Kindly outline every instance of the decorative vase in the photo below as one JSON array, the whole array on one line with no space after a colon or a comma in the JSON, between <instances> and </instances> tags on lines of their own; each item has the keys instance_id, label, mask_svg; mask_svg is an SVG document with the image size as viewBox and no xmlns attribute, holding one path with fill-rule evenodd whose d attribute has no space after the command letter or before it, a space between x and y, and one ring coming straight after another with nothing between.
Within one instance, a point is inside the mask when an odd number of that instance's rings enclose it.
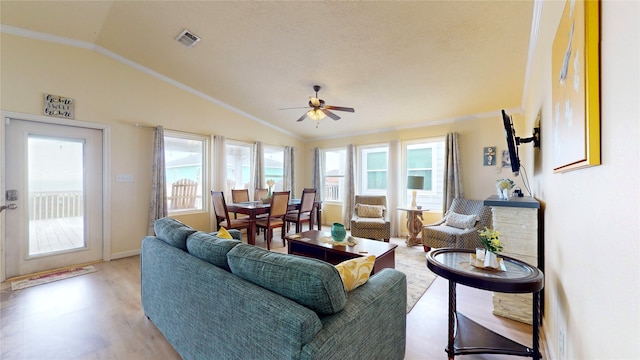
<instances>
[{"instance_id":1,"label":"decorative vase","mask_svg":"<svg viewBox=\"0 0 640 360\"><path fill-rule=\"evenodd\" d=\"M484 261L484 267L495 268L497 269L498 267L497 255L496 254L492 252L487 250L485 254Z\"/></svg>"},{"instance_id":2,"label":"decorative vase","mask_svg":"<svg viewBox=\"0 0 640 360\"><path fill-rule=\"evenodd\" d=\"M343 224L339 223L333 223L331 229L331 235L334 241L338 241L339 242L344 240L346 236L346 230Z\"/></svg>"},{"instance_id":3,"label":"decorative vase","mask_svg":"<svg viewBox=\"0 0 640 360\"><path fill-rule=\"evenodd\" d=\"M508 200L509 198L509 189L503 189L502 191L502 195L503 199Z\"/></svg>"}]
</instances>

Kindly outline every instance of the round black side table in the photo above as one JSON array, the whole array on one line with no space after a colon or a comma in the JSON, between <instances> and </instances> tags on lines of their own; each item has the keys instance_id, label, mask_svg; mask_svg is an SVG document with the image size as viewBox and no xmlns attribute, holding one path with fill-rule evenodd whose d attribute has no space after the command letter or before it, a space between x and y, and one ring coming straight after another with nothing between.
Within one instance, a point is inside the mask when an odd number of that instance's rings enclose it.
<instances>
[{"instance_id":1,"label":"round black side table","mask_svg":"<svg viewBox=\"0 0 640 360\"><path fill-rule=\"evenodd\" d=\"M519 260L501 255L506 271L495 271L473 267L470 262L471 254L475 254L475 250L452 248L442 248L433 250L427 254L427 267L436 274L449 280L449 295L448 344L446 349L449 359L454 359L455 355L488 353L493 354L503 354L530 357L534 359L541 359L541 354L539 350L540 300L540 292L544 286L544 275L539 269ZM504 337L487 329L467 318L456 310L456 283L489 291L509 293L532 293L533 299L533 315L532 328L533 343L532 349Z\"/></svg>"}]
</instances>

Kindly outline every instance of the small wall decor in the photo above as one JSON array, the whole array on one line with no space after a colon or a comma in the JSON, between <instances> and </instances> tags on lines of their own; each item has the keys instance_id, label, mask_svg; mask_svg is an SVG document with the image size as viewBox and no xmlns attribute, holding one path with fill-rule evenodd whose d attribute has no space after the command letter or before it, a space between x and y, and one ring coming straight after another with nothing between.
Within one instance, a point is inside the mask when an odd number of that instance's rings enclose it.
<instances>
[{"instance_id":1,"label":"small wall decor","mask_svg":"<svg viewBox=\"0 0 640 360\"><path fill-rule=\"evenodd\" d=\"M485 147L483 151L484 165L485 166L491 166L495 165L496 159L496 147Z\"/></svg>"},{"instance_id":2,"label":"small wall decor","mask_svg":"<svg viewBox=\"0 0 640 360\"><path fill-rule=\"evenodd\" d=\"M74 99L45 93L44 96L44 114L46 115L65 118L72 119L74 118Z\"/></svg>"},{"instance_id":3,"label":"small wall decor","mask_svg":"<svg viewBox=\"0 0 640 360\"><path fill-rule=\"evenodd\" d=\"M552 50L552 89L553 119L552 124L553 170L557 173L596 165L600 165L600 139L599 42L599 1L567 1L555 37Z\"/></svg>"},{"instance_id":4,"label":"small wall decor","mask_svg":"<svg viewBox=\"0 0 640 360\"><path fill-rule=\"evenodd\" d=\"M502 159L501 161L502 167L511 167L511 162L510 157L509 150L503 150L502 153Z\"/></svg>"}]
</instances>

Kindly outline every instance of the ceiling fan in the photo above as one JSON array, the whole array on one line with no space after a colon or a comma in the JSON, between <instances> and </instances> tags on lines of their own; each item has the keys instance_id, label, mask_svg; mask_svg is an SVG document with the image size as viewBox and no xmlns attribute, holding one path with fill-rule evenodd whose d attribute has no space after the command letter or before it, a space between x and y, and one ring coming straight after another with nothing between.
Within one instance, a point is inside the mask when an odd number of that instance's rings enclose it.
<instances>
[{"instance_id":1,"label":"ceiling fan","mask_svg":"<svg viewBox=\"0 0 640 360\"><path fill-rule=\"evenodd\" d=\"M325 101L318 98L318 92L322 87L318 85L314 85L313 88L315 92L315 97L310 97L307 107L301 107L304 108L311 108L296 121L300 122L308 117L313 120L318 121L322 120L326 115L334 120L338 120L341 118L339 116L328 110L343 111L354 113L355 112L354 108L328 105L325 105ZM290 108L282 109L280 110L293 109L301 109L300 108Z\"/></svg>"}]
</instances>

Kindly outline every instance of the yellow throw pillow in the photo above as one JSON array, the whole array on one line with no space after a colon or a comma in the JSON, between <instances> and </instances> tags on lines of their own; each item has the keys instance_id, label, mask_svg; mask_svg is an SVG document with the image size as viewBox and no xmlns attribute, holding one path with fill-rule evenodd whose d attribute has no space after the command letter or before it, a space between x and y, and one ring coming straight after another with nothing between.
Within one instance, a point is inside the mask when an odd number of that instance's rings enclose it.
<instances>
[{"instance_id":1,"label":"yellow throw pillow","mask_svg":"<svg viewBox=\"0 0 640 360\"><path fill-rule=\"evenodd\" d=\"M216 236L223 239L233 239L233 238L229 232L223 227L221 227L218 232Z\"/></svg>"},{"instance_id":2,"label":"yellow throw pillow","mask_svg":"<svg viewBox=\"0 0 640 360\"><path fill-rule=\"evenodd\" d=\"M374 266L376 256L372 255L364 257L360 257L344 261L336 265L336 267L342 279L346 291L348 292L366 283Z\"/></svg>"}]
</instances>

